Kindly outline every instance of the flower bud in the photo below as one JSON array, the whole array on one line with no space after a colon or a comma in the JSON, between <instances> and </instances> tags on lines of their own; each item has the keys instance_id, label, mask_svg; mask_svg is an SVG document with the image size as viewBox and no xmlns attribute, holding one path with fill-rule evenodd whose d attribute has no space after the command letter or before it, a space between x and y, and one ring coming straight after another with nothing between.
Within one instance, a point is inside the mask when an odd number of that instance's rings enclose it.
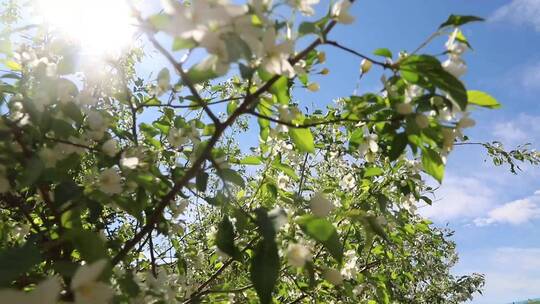
<instances>
[{"instance_id":1,"label":"flower bud","mask_svg":"<svg viewBox=\"0 0 540 304\"><path fill-rule=\"evenodd\" d=\"M364 59L363 59L361 63L361 73L363 74L368 73L371 69L373 64L370 60Z\"/></svg>"},{"instance_id":2,"label":"flower bud","mask_svg":"<svg viewBox=\"0 0 540 304\"><path fill-rule=\"evenodd\" d=\"M324 52L319 52L318 55L318 59L319 63L324 63L326 60L326 53Z\"/></svg>"},{"instance_id":3,"label":"flower bud","mask_svg":"<svg viewBox=\"0 0 540 304\"><path fill-rule=\"evenodd\" d=\"M307 85L307 89L312 92L315 92L319 91L320 87L318 83L312 82L314 83L311 83Z\"/></svg>"}]
</instances>

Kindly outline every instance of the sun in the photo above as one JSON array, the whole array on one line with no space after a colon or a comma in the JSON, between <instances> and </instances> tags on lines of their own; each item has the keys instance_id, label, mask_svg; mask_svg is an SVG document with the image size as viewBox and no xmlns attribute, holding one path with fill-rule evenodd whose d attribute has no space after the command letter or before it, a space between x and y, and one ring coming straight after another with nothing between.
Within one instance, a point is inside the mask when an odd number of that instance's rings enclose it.
<instances>
[{"instance_id":1,"label":"sun","mask_svg":"<svg viewBox=\"0 0 540 304\"><path fill-rule=\"evenodd\" d=\"M135 26L135 22L131 14L131 9L125 0L37 0L37 13L39 17L55 31L69 39L77 42L86 54L96 56L118 54L131 45L136 30Z\"/></svg>"}]
</instances>

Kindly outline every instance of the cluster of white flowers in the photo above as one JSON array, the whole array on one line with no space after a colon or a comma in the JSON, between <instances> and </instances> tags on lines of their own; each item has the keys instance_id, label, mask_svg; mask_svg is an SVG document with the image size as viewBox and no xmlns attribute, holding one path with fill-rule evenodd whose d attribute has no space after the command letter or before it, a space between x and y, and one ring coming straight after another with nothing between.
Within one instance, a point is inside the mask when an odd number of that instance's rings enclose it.
<instances>
[{"instance_id":1,"label":"cluster of white flowers","mask_svg":"<svg viewBox=\"0 0 540 304\"><path fill-rule=\"evenodd\" d=\"M38 50L25 45L22 45L18 51L14 53L14 60L18 63L24 68L32 69L35 72L40 74L44 72L45 76L54 77L57 73L57 66L56 62L45 56L41 57L39 54Z\"/></svg>"},{"instance_id":2,"label":"cluster of white flowers","mask_svg":"<svg viewBox=\"0 0 540 304\"><path fill-rule=\"evenodd\" d=\"M75 273L71 282L70 288L75 297L75 304L105 304L109 303L114 295L114 291L106 284L98 280L105 268L107 264L106 260L100 260L93 263L80 266ZM0 290L0 303L21 304L56 304L62 288L61 282L58 277L50 277L36 286L32 291L28 292L20 291L9 289Z\"/></svg>"},{"instance_id":3,"label":"cluster of white flowers","mask_svg":"<svg viewBox=\"0 0 540 304\"><path fill-rule=\"evenodd\" d=\"M356 179L352 173L346 173L348 174L344 175L339 184L342 190L347 191L354 190L352 189L356 188Z\"/></svg>"},{"instance_id":4,"label":"cluster of white flowers","mask_svg":"<svg viewBox=\"0 0 540 304\"><path fill-rule=\"evenodd\" d=\"M289 4L293 7L297 9L304 15L309 16L313 16L315 12L313 6L319 3L320 0L288 0Z\"/></svg>"},{"instance_id":5,"label":"cluster of white flowers","mask_svg":"<svg viewBox=\"0 0 540 304\"><path fill-rule=\"evenodd\" d=\"M307 246L301 244L293 243L295 244L290 244L287 249L286 257L289 264L294 267L302 267L304 266L306 262L311 261L312 257L310 250Z\"/></svg>"},{"instance_id":6,"label":"cluster of white flowers","mask_svg":"<svg viewBox=\"0 0 540 304\"><path fill-rule=\"evenodd\" d=\"M101 140L105 134L107 130L109 125L108 123L108 119L103 116L103 114L98 111L90 109L86 111L87 113L86 121L89 128L87 132L89 137L95 140Z\"/></svg>"},{"instance_id":7,"label":"cluster of white flowers","mask_svg":"<svg viewBox=\"0 0 540 304\"><path fill-rule=\"evenodd\" d=\"M343 284L344 279L340 271L334 268L327 268L323 271L323 275L324 279L336 286L339 285Z\"/></svg>"},{"instance_id":8,"label":"cluster of white flowers","mask_svg":"<svg viewBox=\"0 0 540 304\"><path fill-rule=\"evenodd\" d=\"M179 147L183 145L188 141L188 137L185 134L184 129L172 128L170 128L169 133L167 137L167 139L170 145L174 147Z\"/></svg>"},{"instance_id":9,"label":"cluster of white flowers","mask_svg":"<svg viewBox=\"0 0 540 304\"><path fill-rule=\"evenodd\" d=\"M237 54L232 54L225 41L233 36L240 40L248 47L252 57L242 54L243 58L255 65L259 65L269 73L286 76L290 78L295 76L297 72L289 61L289 57L294 53L294 42L290 33L286 34L286 39L280 39L279 34L274 27L274 22L265 16L271 5L270 1L250 1L251 11L247 5L237 5L225 0L221 1L203 0L197 1L186 7L173 0L162 0L163 6L171 21L163 30L176 37L186 40L191 40L208 52L209 56L194 68L201 70L211 70L217 75L222 75L227 72L231 63L239 59ZM331 16L337 23L350 24L355 20L348 12L351 4L349 0L340 0L331 7ZM314 14L314 5L318 4L320 0L289 0L288 2L291 7L305 15L310 16ZM256 16L256 23L250 14L252 11ZM316 89L313 84L310 89Z\"/></svg>"},{"instance_id":10,"label":"cluster of white flowers","mask_svg":"<svg viewBox=\"0 0 540 304\"><path fill-rule=\"evenodd\" d=\"M281 173L280 173L277 178L277 181L276 181L278 189L284 190L288 188L290 184L291 180L291 179L288 175Z\"/></svg>"},{"instance_id":11,"label":"cluster of white flowers","mask_svg":"<svg viewBox=\"0 0 540 304\"><path fill-rule=\"evenodd\" d=\"M323 193L319 192L318 192L313 195L313 196L310 201L310 207L313 214L319 217L325 217L329 215L335 208L335 206Z\"/></svg>"},{"instance_id":12,"label":"cluster of white flowers","mask_svg":"<svg viewBox=\"0 0 540 304\"><path fill-rule=\"evenodd\" d=\"M461 57L468 48L467 44L459 40L464 39L462 34L459 28L456 28L450 36L448 40L445 45L449 54L448 58L442 65L444 69L456 77L460 77L464 75L467 71L467 66L465 62Z\"/></svg>"},{"instance_id":13,"label":"cluster of white flowers","mask_svg":"<svg viewBox=\"0 0 540 304\"><path fill-rule=\"evenodd\" d=\"M344 255L346 262L341 270L341 274L344 278L348 280L355 279L356 276L358 272L358 268L357 264L358 258L356 251L352 250L347 250Z\"/></svg>"},{"instance_id":14,"label":"cluster of white flowers","mask_svg":"<svg viewBox=\"0 0 540 304\"><path fill-rule=\"evenodd\" d=\"M112 157L116 156L117 155L119 151L118 142L114 139L110 139L105 142L104 142L102 146L102 150L107 156Z\"/></svg>"},{"instance_id":15,"label":"cluster of white flowers","mask_svg":"<svg viewBox=\"0 0 540 304\"><path fill-rule=\"evenodd\" d=\"M417 85L409 85L405 91L405 97L403 102L396 105L396 109L399 114L403 115L407 115L413 112L413 109L412 100L423 95L423 88Z\"/></svg>"},{"instance_id":16,"label":"cluster of white flowers","mask_svg":"<svg viewBox=\"0 0 540 304\"><path fill-rule=\"evenodd\" d=\"M98 181L98 186L101 191L105 193L110 195L117 194L121 193L123 188L122 183L122 179L118 171L114 168L109 168L104 170L99 174Z\"/></svg>"},{"instance_id":17,"label":"cluster of white flowers","mask_svg":"<svg viewBox=\"0 0 540 304\"><path fill-rule=\"evenodd\" d=\"M189 200L185 199L181 199L180 201L174 201L170 203L169 208L171 211L173 217L175 218L181 215L185 212L189 205Z\"/></svg>"},{"instance_id":18,"label":"cluster of white flowers","mask_svg":"<svg viewBox=\"0 0 540 304\"><path fill-rule=\"evenodd\" d=\"M378 135L369 131L367 127L364 126L363 129L364 134L363 138L363 142L360 144L359 148L359 152L361 156L365 157L366 161L371 162L375 161L376 154L379 150L379 147L377 142L378 140Z\"/></svg>"}]
</instances>

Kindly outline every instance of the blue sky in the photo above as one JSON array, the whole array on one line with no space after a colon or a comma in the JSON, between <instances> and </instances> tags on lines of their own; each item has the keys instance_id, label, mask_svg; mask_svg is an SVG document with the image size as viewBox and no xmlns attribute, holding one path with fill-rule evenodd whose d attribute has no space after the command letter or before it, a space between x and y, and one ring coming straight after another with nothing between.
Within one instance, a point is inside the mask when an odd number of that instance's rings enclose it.
<instances>
[{"instance_id":1,"label":"blue sky","mask_svg":"<svg viewBox=\"0 0 540 304\"><path fill-rule=\"evenodd\" d=\"M486 18L487 22L469 25L462 29L475 49L465 57L470 70L464 79L469 88L487 91L496 97L503 105L502 109L495 111L475 111L473 115L478 125L468 133L473 141L500 140L509 147L528 142L540 149L540 104L538 98L540 90L540 0L439 0L435 1L415 0L365 0L357 2L353 10L358 19L352 26L339 28L334 35L349 46L366 54L379 47L387 47L396 52L400 50L412 50L451 13L477 15ZM482 148L468 146L457 147L449 159L445 181L437 196L438 201L431 208L422 208L421 212L442 226L447 224L456 231L455 237L461 262L454 268L457 274L477 272L486 274L486 288L483 296L478 296L472 303L503 303L540 296L540 207L540 169L523 166L523 172L516 176L503 167L494 167L486 157ZM357 64L352 64L356 59L343 54L332 56L335 51L331 51L329 66L339 66L339 71L333 74L332 84L323 88L322 93L331 96L338 89L351 92ZM378 85L377 79L369 79L361 84L368 90ZM434 41L432 50L435 54L441 51L444 40ZM492 224L481 226L477 225L480 219L487 219Z\"/></svg>"},{"instance_id":2,"label":"blue sky","mask_svg":"<svg viewBox=\"0 0 540 304\"><path fill-rule=\"evenodd\" d=\"M477 15L486 18L487 22L469 25L462 29L475 49L465 57L470 70L464 79L469 88L487 91L496 97L503 105L502 109L495 111L478 110L473 113L478 125L468 133L473 141L500 140L509 147L528 142L532 143L533 147L540 148L540 104L538 98L540 90L540 0L439 0L435 1L415 0L363 0L356 3L353 12L358 18L352 26L338 28L333 36L347 45L366 54L379 47L387 47L395 51L413 49L452 13ZM512 175L505 167L494 167L481 148L469 146L457 147L449 159L445 181L437 196L435 206L420 210L441 226L447 225L456 230L455 239L461 260L454 270L457 274L475 272L486 274L486 288L484 296L478 296L472 303L503 303L540 296L540 207L540 170L525 166L519 175ZM321 99L336 95L338 90L351 93L358 67L357 60L344 54L329 50L329 67L337 67L330 77L331 84L323 86ZM368 90L378 87L378 75L360 84ZM434 41L432 51L436 54L442 50L444 39ZM488 221L490 225L478 225Z\"/></svg>"},{"instance_id":3,"label":"blue sky","mask_svg":"<svg viewBox=\"0 0 540 304\"><path fill-rule=\"evenodd\" d=\"M396 54L401 50L413 50L451 14L477 15L486 18L487 22L473 24L462 28L475 50L465 56L470 72L463 78L469 88L489 92L503 104L503 108L496 111L478 110L473 113L478 125L467 133L473 141L500 140L509 147L528 142L540 149L540 104L538 98L540 94L540 0L358 0L351 11L357 18L354 24L335 28L330 38L362 53L371 54L373 50L383 47L389 48ZM524 166L520 175L513 175L504 167L494 167L481 148L472 146L460 146L450 156L444 183L437 195L437 202L431 207L421 208L421 213L432 219L439 226L447 225L456 231L455 238L461 260L454 270L456 274L477 272L486 274L486 289L483 296L478 296L472 303L503 303L540 296L540 169ZM321 90L315 94L299 89L294 96L305 104L322 108L336 97L350 95L356 86L359 69L359 59L339 50L325 47L328 57L327 67L331 70L330 75L311 79L320 82ZM168 64L160 57L149 51L151 57L137 68L144 78L152 72L156 75L157 68ZM379 90L381 71L375 68L360 83L360 91ZM442 53L445 37L434 41L426 52ZM258 132L252 132L244 140L256 144ZM150 6L144 10L155 9L156 1L142 1ZM328 1L322 0L317 9L324 11Z\"/></svg>"},{"instance_id":4,"label":"blue sky","mask_svg":"<svg viewBox=\"0 0 540 304\"><path fill-rule=\"evenodd\" d=\"M358 0L351 11L357 18L355 24L337 27L329 37L364 54L371 54L373 50L383 47L389 48L396 54L401 50L413 50L451 14L477 15L486 18L487 22L468 25L462 29L475 50L465 56L470 72L463 78L469 88L489 92L503 104L503 108L497 111L477 110L472 113L478 125L467 133L473 141L486 141L499 140L509 147L528 142L540 149L540 104L537 97L540 93L540 0ZM449 158L445 181L437 195L437 202L431 207L421 208L421 213L432 219L438 225L456 229L455 239L461 259L455 270L456 274L477 272L486 274L486 288L483 296L478 296L472 303L506 303L522 299L540 297L540 169L523 166L520 175L512 175L506 167L494 167L480 147L460 146ZM330 75L311 79L321 83L321 91L315 94L299 89L294 96L304 104L321 108L336 97L350 95L357 83L359 59L339 50L326 47ZM360 91L379 90L381 71L373 70L360 84ZM425 52L442 53L446 36L434 41ZM157 56L139 68L144 73L149 73L158 64L163 64ZM243 140L256 143L258 133L254 132ZM322 0L318 10L323 11L328 2Z\"/></svg>"}]
</instances>

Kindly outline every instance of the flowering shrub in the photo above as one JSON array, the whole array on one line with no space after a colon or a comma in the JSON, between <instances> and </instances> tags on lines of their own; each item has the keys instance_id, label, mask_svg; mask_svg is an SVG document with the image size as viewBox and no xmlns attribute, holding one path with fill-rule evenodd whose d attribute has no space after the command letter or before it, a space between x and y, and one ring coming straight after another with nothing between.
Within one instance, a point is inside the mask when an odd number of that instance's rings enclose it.
<instances>
[{"instance_id":1,"label":"flowering shrub","mask_svg":"<svg viewBox=\"0 0 540 304\"><path fill-rule=\"evenodd\" d=\"M461 55L471 47L459 27L480 18L452 15L433 35L449 37L445 46L446 62L421 52L430 39L416 50L395 55L388 49L378 49L369 57L332 40L332 29L355 22L349 11L354 2L343 0L331 4L323 18L313 20L319 0L266 1L252 0L245 3L211 0L194 0L191 4L165 0L158 15L143 16L134 9L134 17L145 38L174 69L157 68L155 78L148 82L134 74L134 65L141 55L137 48L105 64L99 73L76 64L77 47L48 31L46 24L40 25L32 40L11 39L18 31L7 31L2 40L5 70L1 76L0 167L0 280L0 303L434 303L458 303L471 298L483 285L482 275L454 277L449 269L458 260L448 231L439 229L415 212L419 202L431 204L428 175L442 183L446 158L455 145L467 140L464 131L475 125L469 111L476 107L497 108L500 103L484 92L467 90L460 78L468 69ZM303 111L293 97L298 90L319 91L320 85L309 78L329 73L321 46L332 46L358 59L361 74L381 72L381 91L341 97L326 108ZM497 164L519 161L538 162L539 155L526 149L507 153L498 144L484 144ZM253 127L259 132L258 142L251 150L244 148L246 138L253 137ZM171 50L155 34L164 34L173 41Z\"/></svg>"}]
</instances>

